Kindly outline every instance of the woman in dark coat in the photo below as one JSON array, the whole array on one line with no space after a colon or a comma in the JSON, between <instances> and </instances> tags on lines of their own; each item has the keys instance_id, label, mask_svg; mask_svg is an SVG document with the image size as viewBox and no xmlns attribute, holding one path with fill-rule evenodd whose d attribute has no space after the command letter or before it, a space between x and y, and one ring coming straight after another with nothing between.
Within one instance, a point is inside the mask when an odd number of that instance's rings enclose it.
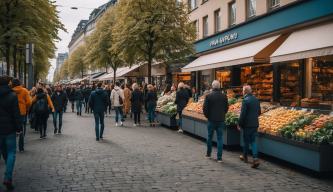
<instances>
[{"instance_id":1,"label":"woman in dark coat","mask_svg":"<svg viewBox=\"0 0 333 192\"><path fill-rule=\"evenodd\" d=\"M148 87L148 91L145 99L146 99L147 106L148 112L148 119L150 123L150 126L154 126L155 116L155 111L157 103L157 94L153 85L149 84Z\"/></svg>"},{"instance_id":2,"label":"woman in dark coat","mask_svg":"<svg viewBox=\"0 0 333 192\"><path fill-rule=\"evenodd\" d=\"M140 115L142 108L143 103L144 101L144 97L142 92L140 91L137 83L134 83L132 86L133 91L131 97L131 110L134 116L134 126L140 125Z\"/></svg>"},{"instance_id":3,"label":"woman in dark coat","mask_svg":"<svg viewBox=\"0 0 333 192\"><path fill-rule=\"evenodd\" d=\"M69 102L70 100L72 112L74 112L74 108L75 96L76 95L75 91L76 91L74 87L74 85L73 85L70 90L70 94L68 96Z\"/></svg>"},{"instance_id":4,"label":"woman in dark coat","mask_svg":"<svg viewBox=\"0 0 333 192\"><path fill-rule=\"evenodd\" d=\"M179 128L178 132L182 133L183 132L182 127L182 112L183 110L186 106L190 98L189 93L187 89L184 84L185 83L180 82L178 86L178 90L176 94L176 98L175 103L177 106L177 111L179 118Z\"/></svg>"}]
</instances>

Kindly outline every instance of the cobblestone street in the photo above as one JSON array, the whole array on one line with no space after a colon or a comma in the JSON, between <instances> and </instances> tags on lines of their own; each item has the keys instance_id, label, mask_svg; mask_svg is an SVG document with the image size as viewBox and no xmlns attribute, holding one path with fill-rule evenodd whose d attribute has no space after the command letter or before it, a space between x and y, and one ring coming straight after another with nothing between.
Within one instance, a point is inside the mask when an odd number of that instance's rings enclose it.
<instances>
[{"instance_id":1,"label":"cobblestone street","mask_svg":"<svg viewBox=\"0 0 333 192\"><path fill-rule=\"evenodd\" d=\"M65 113L64 118L63 135L52 135L53 127L51 123L52 118L49 119L48 136L46 140L40 140L38 134L28 128L25 152L17 154L17 158L14 176L15 191L29 192L46 191L85 191L89 192L97 191L202 191L212 192L218 191L333 191L333 179L319 179L289 168L264 161L258 170L252 169L247 165L240 162L238 158L240 152L233 152L225 151L223 155L223 163L219 164L211 160L204 158L205 150L205 143L197 139L160 127L132 127L132 121L127 120L124 127L115 127L113 118L109 116L106 118L105 139L99 142L95 142L93 116L84 114L82 118L77 116L73 113ZM4 164L1 160L0 169L2 175L4 170ZM3 186L0 191L4 190Z\"/></svg>"}]
</instances>

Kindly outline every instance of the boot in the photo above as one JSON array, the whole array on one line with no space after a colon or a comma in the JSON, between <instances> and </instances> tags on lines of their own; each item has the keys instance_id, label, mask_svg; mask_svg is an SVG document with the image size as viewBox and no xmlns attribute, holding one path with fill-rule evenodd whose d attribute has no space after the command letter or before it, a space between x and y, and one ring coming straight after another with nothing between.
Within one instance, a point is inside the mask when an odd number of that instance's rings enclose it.
<instances>
[{"instance_id":1,"label":"boot","mask_svg":"<svg viewBox=\"0 0 333 192\"><path fill-rule=\"evenodd\" d=\"M254 159L252 164L251 168L259 168L257 167L261 164L260 163L258 159Z\"/></svg>"},{"instance_id":2,"label":"boot","mask_svg":"<svg viewBox=\"0 0 333 192\"><path fill-rule=\"evenodd\" d=\"M247 156L243 155L240 155L240 160L244 162L244 163L248 163L248 159Z\"/></svg>"},{"instance_id":3,"label":"boot","mask_svg":"<svg viewBox=\"0 0 333 192\"><path fill-rule=\"evenodd\" d=\"M54 129L54 134L58 133L57 132L57 128Z\"/></svg>"}]
</instances>

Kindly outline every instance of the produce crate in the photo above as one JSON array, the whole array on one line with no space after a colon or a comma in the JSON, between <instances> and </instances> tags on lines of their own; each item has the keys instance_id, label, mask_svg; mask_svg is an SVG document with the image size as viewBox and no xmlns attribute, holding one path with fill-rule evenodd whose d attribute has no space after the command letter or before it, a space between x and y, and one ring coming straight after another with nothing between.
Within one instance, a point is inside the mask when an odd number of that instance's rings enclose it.
<instances>
[{"instance_id":1,"label":"produce crate","mask_svg":"<svg viewBox=\"0 0 333 192\"><path fill-rule=\"evenodd\" d=\"M177 122L175 116L171 116L167 114L159 112L156 113L156 118L160 124L166 126L170 128L174 128L177 127Z\"/></svg>"},{"instance_id":2,"label":"produce crate","mask_svg":"<svg viewBox=\"0 0 333 192\"><path fill-rule=\"evenodd\" d=\"M183 127L182 125L183 130L194 135L202 138L207 139L207 120L199 119L190 116L184 115L183 116ZM223 131L223 144L226 146L239 146L240 144L240 134L238 130L234 127L229 127L227 126ZM216 135L216 133L214 133L213 140L213 142L217 142Z\"/></svg>"},{"instance_id":3,"label":"produce crate","mask_svg":"<svg viewBox=\"0 0 333 192\"><path fill-rule=\"evenodd\" d=\"M257 140L258 147L258 151L262 153L285 161L317 172L333 172L333 145L319 145L299 142L278 136L274 136L262 133L259 133ZM241 144L243 147L243 142L241 138Z\"/></svg>"}]
</instances>

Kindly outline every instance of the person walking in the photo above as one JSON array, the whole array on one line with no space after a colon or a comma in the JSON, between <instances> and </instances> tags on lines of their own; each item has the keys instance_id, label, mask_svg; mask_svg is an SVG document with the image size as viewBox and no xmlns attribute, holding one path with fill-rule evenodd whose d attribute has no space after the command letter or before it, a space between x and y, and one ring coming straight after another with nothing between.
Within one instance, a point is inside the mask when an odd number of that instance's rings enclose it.
<instances>
[{"instance_id":1,"label":"person walking","mask_svg":"<svg viewBox=\"0 0 333 192\"><path fill-rule=\"evenodd\" d=\"M242 102L241 112L238 125L238 130L242 129L243 133L244 146L243 147L243 155L240 156L240 159L246 163L248 162L249 145L251 145L252 152L253 158L252 168L257 168L260 164L259 160L258 159L258 151L256 142L256 138L258 134L259 120L259 116L261 113L260 103L258 99L252 94L252 90L250 86L246 85L247 86L243 86L243 92L244 98Z\"/></svg>"},{"instance_id":2,"label":"person walking","mask_svg":"<svg viewBox=\"0 0 333 192\"><path fill-rule=\"evenodd\" d=\"M36 116L33 109L34 109L34 105L33 102L29 110L29 114L28 116L29 118L30 128L35 130L36 132L38 131L36 125ZM37 89L38 88L34 87L30 90L29 94L30 96L30 98L34 98L37 93Z\"/></svg>"},{"instance_id":3,"label":"person walking","mask_svg":"<svg viewBox=\"0 0 333 192\"><path fill-rule=\"evenodd\" d=\"M82 86L78 85L76 90L75 91L75 100L77 112L77 115L80 116L82 115L82 107L84 98L83 94L83 90Z\"/></svg>"},{"instance_id":4,"label":"person walking","mask_svg":"<svg viewBox=\"0 0 333 192\"><path fill-rule=\"evenodd\" d=\"M21 83L19 79L13 79L12 84L12 88L13 90L16 94L18 98L20 114L21 118L22 128L22 132L19 136L19 151L22 152L24 151L24 139L26 132L27 114L28 111L31 106L32 103L31 98L27 89L22 86L21 87Z\"/></svg>"},{"instance_id":5,"label":"person walking","mask_svg":"<svg viewBox=\"0 0 333 192\"><path fill-rule=\"evenodd\" d=\"M89 98L92 92L92 90L90 86L88 85L87 85L84 90L83 92L85 105L85 113L88 113L89 115L90 111L90 107L88 103L89 102Z\"/></svg>"},{"instance_id":6,"label":"person walking","mask_svg":"<svg viewBox=\"0 0 333 192\"><path fill-rule=\"evenodd\" d=\"M126 84L124 88L124 104L123 106L124 114L125 119L130 112L131 106L131 94L130 85L128 84Z\"/></svg>"},{"instance_id":7,"label":"person walking","mask_svg":"<svg viewBox=\"0 0 333 192\"><path fill-rule=\"evenodd\" d=\"M183 132L182 127L182 112L183 110L186 106L188 102L190 97L189 94L188 90L185 88L185 84L182 82L181 81L178 85L178 91L176 93L176 98L175 103L177 106L177 112L179 119L179 124L178 122L179 127L178 132L181 133Z\"/></svg>"},{"instance_id":8,"label":"person walking","mask_svg":"<svg viewBox=\"0 0 333 192\"><path fill-rule=\"evenodd\" d=\"M111 93L112 89L111 85L106 85L105 87L105 91L108 97L108 98L107 102L108 100L107 106L105 112L106 116L108 113L110 116L112 108L110 97L111 97Z\"/></svg>"},{"instance_id":9,"label":"person walking","mask_svg":"<svg viewBox=\"0 0 333 192\"><path fill-rule=\"evenodd\" d=\"M148 110L148 119L151 127L156 125L154 124L155 120L155 111L157 103L157 94L153 85L150 84L147 86L148 90L146 97L147 108Z\"/></svg>"},{"instance_id":10,"label":"person walking","mask_svg":"<svg viewBox=\"0 0 333 192\"><path fill-rule=\"evenodd\" d=\"M117 82L116 81L114 89L112 90L110 100L111 98L112 106L114 106L114 107L116 114L115 118L116 124L116 126L118 126L118 122L120 119L120 125L123 126L123 120L124 122L123 115L123 110L122 110L124 98L124 94L123 90L119 87L121 83Z\"/></svg>"},{"instance_id":11,"label":"person walking","mask_svg":"<svg viewBox=\"0 0 333 192\"><path fill-rule=\"evenodd\" d=\"M75 85L72 85L70 89L70 94L68 96L69 100L71 104L72 113L73 111L74 113L74 108L75 98L76 92L75 94L76 90L74 86Z\"/></svg>"},{"instance_id":12,"label":"person walking","mask_svg":"<svg viewBox=\"0 0 333 192\"><path fill-rule=\"evenodd\" d=\"M20 114L18 98L14 92L10 89L9 84L9 78L6 76L0 76L0 136L0 148L4 157L5 161L6 171L5 171L3 184L6 186L7 190L14 190L13 181L13 173L16 157L16 135L21 135L22 131L22 126Z\"/></svg>"},{"instance_id":13,"label":"person walking","mask_svg":"<svg viewBox=\"0 0 333 192\"><path fill-rule=\"evenodd\" d=\"M207 151L206 156L207 158L211 158L212 148L212 141L214 133L214 131L216 131L217 141L217 160L219 163L222 162L223 140L223 130L225 127L225 115L228 111L228 101L227 97L221 90L219 81L215 80L214 80L212 84L212 92L206 96L203 107L203 112L205 116L208 120L207 131L208 131L207 142Z\"/></svg>"},{"instance_id":14,"label":"person walking","mask_svg":"<svg viewBox=\"0 0 333 192\"><path fill-rule=\"evenodd\" d=\"M57 85L55 91L51 97L55 111L53 114L54 133L55 134L61 134L62 125L62 121L64 109L67 102L67 96L65 92L62 89L61 85ZM58 118L59 116L59 122L57 127L57 125Z\"/></svg>"},{"instance_id":15,"label":"person walking","mask_svg":"<svg viewBox=\"0 0 333 192\"><path fill-rule=\"evenodd\" d=\"M89 105L93 112L95 120L95 127L96 141L98 141L101 139L103 139L104 125L104 119L105 111L107 107L108 103L108 96L106 92L102 88L102 83L98 83L97 85L97 89L91 93L89 100Z\"/></svg>"},{"instance_id":16,"label":"person walking","mask_svg":"<svg viewBox=\"0 0 333 192\"><path fill-rule=\"evenodd\" d=\"M55 110L52 102L50 97L47 93L42 87L40 87L37 89L37 93L35 97L33 98L32 103L34 103L35 104L34 109L33 109L36 116L36 124L37 130L41 131L40 132L40 137L41 139L46 138L47 122L49 115L49 110L50 108L52 112L55 112Z\"/></svg>"},{"instance_id":17,"label":"person walking","mask_svg":"<svg viewBox=\"0 0 333 192\"><path fill-rule=\"evenodd\" d=\"M142 106L144 101L144 97L142 91L141 92L137 83L134 83L132 86L133 91L131 95L131 112L133 113L134 119L134 126L136 126L140 125L140 115L142 110Z\"/></svg>"}]
</instances>

